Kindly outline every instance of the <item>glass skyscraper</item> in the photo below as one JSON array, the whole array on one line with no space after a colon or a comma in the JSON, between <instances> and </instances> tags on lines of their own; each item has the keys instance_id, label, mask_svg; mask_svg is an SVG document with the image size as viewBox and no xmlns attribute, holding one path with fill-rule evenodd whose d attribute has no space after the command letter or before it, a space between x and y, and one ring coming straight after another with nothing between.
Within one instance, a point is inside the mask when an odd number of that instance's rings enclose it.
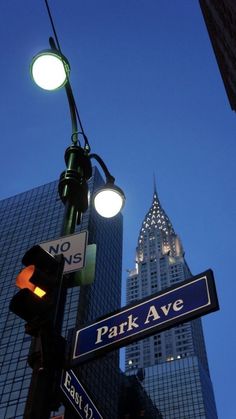
<instances>
[{"instance_id":1,"label":"glass skyscraper","mask_svg":"<svg viewBox=\"0 0 236 419\"><path fill-rule=\"evenodd\" d=\"M142 383L146 391L158 408L164 419L217 419L217 415L212 385L209 371L202 327L201 319L196 319L132 344L127 347L125 360L126 366L126 373L130 375L142 370L143 374ZM133 302L191 277L192 275L185 259L182 244L160 202L155 188L151 207L145 217L139 234L136 252L136 264L134 269L130 270L127 279L127 303Z\"/></svg>"},{"instance_id":2,"label":"glass skyscraper","mask_svg":"<svg viewBox=\"0 0 236 419\"><path fill-rule=\"evenodd\" d=\"M24 321L9 311L9 304L16 291L15 282L16 276L22 268L21 260L25 252L34 245L42 242L60 237L60 233L64 209L57 191L58 182L51 182L15 196L0 201L0 241L1 245L0 260L0 319L0 419L18 419L23 417L24 410L31 378L32 369L27 365L27 358L31 341L31 337L25 334L24 327ZM82 222L78 230L88 230L88 243L97 245L95 280L93 284L81 287L75 287L68 290L64 321L63 334L65 337L68 330L75 328L77 322L81 324L120 308L121 286L122 239L122 216L118 215L112 219L104 219L97 214L94 208L90 205L88 211L84 214ZM117 418L118 401L119 357L117 352L111 352L107 356L88 363L79 368L78 376L86 387L94 402L105 418ZM90 194L103 183L102 179L96 167L89 183ZM65 417L73 418L74 412L68 407Z\"/></svg>"}]
</instances>

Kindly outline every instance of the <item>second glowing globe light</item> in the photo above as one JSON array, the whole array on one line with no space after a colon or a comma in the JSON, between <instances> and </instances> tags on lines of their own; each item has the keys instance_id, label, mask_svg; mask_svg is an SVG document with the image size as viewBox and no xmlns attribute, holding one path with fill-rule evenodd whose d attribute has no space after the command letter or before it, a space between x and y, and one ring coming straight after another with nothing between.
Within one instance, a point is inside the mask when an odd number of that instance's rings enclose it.
<instances>
[{"instance_id":1,"label":"second glowing globe light","mask_svg":"<svg viewBox=\"0 0 236 419\"><path fill-rule=\"evenodd\" d=\"M94 205L97 212L102 216L106 218L111 218L118 214L124 206L125 198L123 191L119 188L113 184L112 185L106 184L104 187L96 191L94 197Z\"/></svg>"}]
</instances>

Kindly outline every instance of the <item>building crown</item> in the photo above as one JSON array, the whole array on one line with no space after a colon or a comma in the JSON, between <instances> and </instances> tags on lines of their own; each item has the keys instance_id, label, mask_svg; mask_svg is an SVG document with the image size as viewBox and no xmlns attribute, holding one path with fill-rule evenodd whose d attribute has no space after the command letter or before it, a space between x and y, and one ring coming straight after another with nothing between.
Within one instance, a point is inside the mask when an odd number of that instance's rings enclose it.
<instances>
[{"instance_id":1,"label":"building crown","mask_svg":"<svg viewBox=\"0 0 236 419\"><path fill-rule=\"evenodd\" d=\"M144 219L140 233L140 235L151 228L157 228L167 235L175 234L173 227L169 219L169 218L162 207L159 199L157 194L156 187L154 187L154 191L152 204L149 210Z\"/></svg>"},{"instance_id":2,"label":"building crown","mask_svg":"<svg viewBox=\"0 0 236 419\"><path fill-rule=\"evenodd\" d=\"M136 262L143 262L156 257L157 251L160 256L167 255L175 257L184 255L184 253L181 242L174 229L167 215L162 207L154 183L154 191L152 204L148 212L145 217L140 230L136 252Z\"/></svg>"}]
</instances>

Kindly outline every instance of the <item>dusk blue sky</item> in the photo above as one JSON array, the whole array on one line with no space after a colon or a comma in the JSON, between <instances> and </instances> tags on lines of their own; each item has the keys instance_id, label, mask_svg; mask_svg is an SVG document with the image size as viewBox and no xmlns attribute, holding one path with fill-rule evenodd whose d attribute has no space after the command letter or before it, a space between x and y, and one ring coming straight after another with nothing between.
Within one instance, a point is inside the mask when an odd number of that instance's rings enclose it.
<instances>
[{"instance_id":1,"label":"dusk blue sky","mask_svg":"<svg viewBox=\"0 0 236 419\"><path fill-rule=\"evenodd\" d=\"M194 276L210 267L214 271L221 311L203 317L204 332L219 419L236 419L235 392L236 367L235 362L236 347L235 316L236 283L235 270L235 228L236 208L235 195L236 116L230 107L201 12L198 0L56 0L49 1L54 18L62 50L69 60L71 67L71 82L84 127L93 152L102 157L126 195L124 220L123 284L126 278L126 269L134 267L135 249L141 224L152 202L153 190L153 173L155 173L159 198L176 231L180 235L186 254L186 259ZM31 80L29 70L31 58L38 52L48 47L48 39L52 32L43 0L9 0L0 3L1 77L0 111L1 125L1 199L57 179L64 168L64 150L70 144L71 128L66 96L64 90L51 93L39 89Z\"/></svg>"}]
</instances>

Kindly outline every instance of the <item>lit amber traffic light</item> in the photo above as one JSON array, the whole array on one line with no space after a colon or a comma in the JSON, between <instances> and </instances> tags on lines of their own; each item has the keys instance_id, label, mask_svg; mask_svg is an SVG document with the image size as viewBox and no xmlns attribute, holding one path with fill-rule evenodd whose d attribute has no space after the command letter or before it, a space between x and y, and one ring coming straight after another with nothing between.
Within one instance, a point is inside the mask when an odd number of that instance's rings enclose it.
<instances>
[{"instance_id":1,"label":"lit amber traffic light","mask_svg":"<svg viewBox=\"0 0 236 419\"><path fill-rule=\"evenodd\" d=\"M22 262L25 266L25 268L21 270L16 279L16 286L21 289L12 299L10 305L10 310L27 322L27 333L36 335L38 330L44 325L53 325L54 314L58 296L59 283L63 274L64 260L63 256L54 257L38 245L31 248L23 257Z\"/></svg>"},{"instance_id":2,"label":"lit amber traffic light","mask_svg":"<svg viewBox=\"0 0 236 419\"><path fill-rule=\"evenodd\" d=\"M42 298L46 293L46 291L45 291L39 287L33 284L30 280L33 276L35 274L36 268L34 265L29 265L29 266L23 269L18 275L16 279L16 286L20 288L21 289L27 288L28 289L35 293L38 297Z\"/></svg>"}]
</instances>

